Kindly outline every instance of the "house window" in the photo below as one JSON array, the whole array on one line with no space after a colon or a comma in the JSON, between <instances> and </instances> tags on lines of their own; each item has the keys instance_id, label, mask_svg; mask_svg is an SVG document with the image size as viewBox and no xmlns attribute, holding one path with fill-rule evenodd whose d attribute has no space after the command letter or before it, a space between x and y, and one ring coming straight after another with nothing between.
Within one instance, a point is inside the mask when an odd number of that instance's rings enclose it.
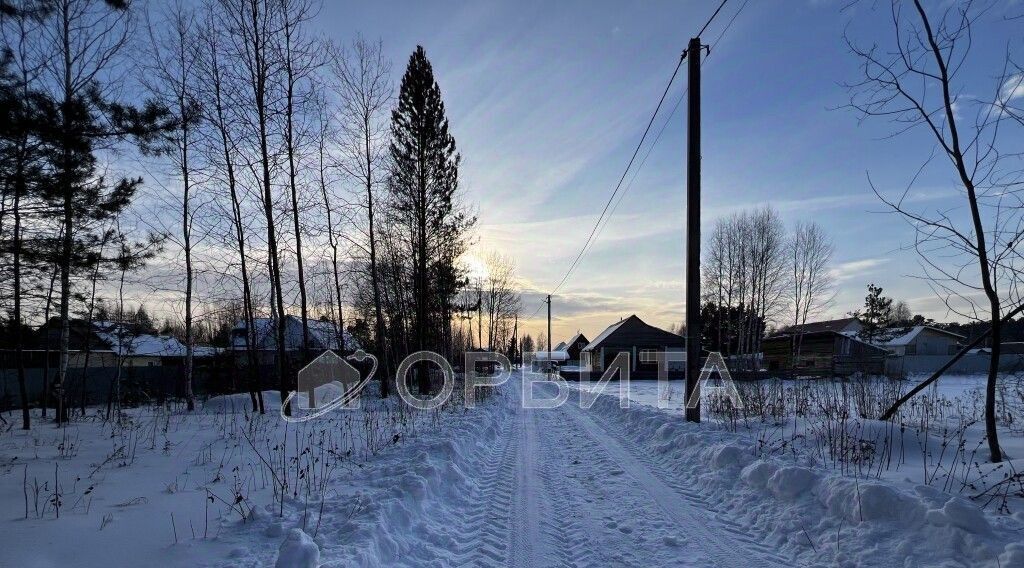
<instances>
[{"instance_id":1,"label":"house window","mask_svg":"<svg viewBox=\"0 0 1024 568\"><path fill-rule=\"evenodd\" d=\"M905 355L916 355L917 353L916 344L911 343L906 346L905 351Z\"/></svg>"},{"instance_id":2,"label":"house window","mask_svg":"<svg viewBox=\"0 0 1024 568\"><path fill-rule=\"evenodd\" d=\"M654 349L642 349L638 351L638 366L642 368L657 369L658 367L658 360L657 355L660 350Z\"/></svg>"}]
</instances>

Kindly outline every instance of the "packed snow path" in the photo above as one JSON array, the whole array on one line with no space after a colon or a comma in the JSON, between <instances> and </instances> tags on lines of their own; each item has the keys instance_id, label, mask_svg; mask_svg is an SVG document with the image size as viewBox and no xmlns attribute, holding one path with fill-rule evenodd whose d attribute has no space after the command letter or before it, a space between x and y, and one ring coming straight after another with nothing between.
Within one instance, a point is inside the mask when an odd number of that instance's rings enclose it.
<instances>
[{"instance_id":1,"label":"packed snow path","mask_svg":"<svg viewBox=\"0 0 1024 568\"><path fill-rule=\"evenodd\" d=\"M832 470L813 455L797 451L765 452L763 430L686 423L678 413L637 402L622 409L624 394L614 382L597 398L571 383L567 402L555 409L525 409L521 403L522 379L519 373L468 410L456 395L444 409L410 412L396 396L382 401L370 393L359 410L337 412L292 426L278 416L277 393L266 392L267 415L249 415L247 394L211 398L199 413L171 412L152 406L130 410L118 424L90 418L63 427L0 431L0 509L8 516L0 531L0 566L121 566L143 557L160 566L317 568L455 566L801 566L880 567L917 566L1024 567L1024 511L1002 516L984 512L970 499L907 479L853 478ZM672 392L654 394L651 385L633 384L647 400L671 402ZM285 498L278 501L275 480L285 472L291 481ZM537 399L552 399L558 391L553 383L539 383ZM58 475L62 503L59 520L51 500ZM910 434L905 446L912 449L918 440ZM581 409L580 397L594 406Z\"/></svg>"},{"instance_id":2,"label":"packed snow path","mask_svg":"<svg viewBox=\"0 0 1024 568\"><path fill-rule=\"evenodd\" d=\"M749 566L753 558L760 566L793 565L763 545L745 537L728 521L719 517L683 480L676 480L654 461L630 449L623 436L595 414L579 408L577 396L555 409L528 409L518 402L522 389L515 385L515 409L477 471L473 501L478 509L466 516L459 536L465 552L458 560L459 565L536 567L551 566L667 565L678 566ZM538 392L550 390L545 396L554 396L553 384L537 384Z\"/></svg>"}]
</instances>

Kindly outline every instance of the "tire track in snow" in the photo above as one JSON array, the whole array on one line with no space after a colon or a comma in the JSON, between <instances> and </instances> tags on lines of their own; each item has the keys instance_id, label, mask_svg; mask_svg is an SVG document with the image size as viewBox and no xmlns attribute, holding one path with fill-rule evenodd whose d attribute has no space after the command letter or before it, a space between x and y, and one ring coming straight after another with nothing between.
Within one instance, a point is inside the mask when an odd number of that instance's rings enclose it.
<instances>
[{"instance_id":1,"label":"tire track in snow","mask_svg":"<svg viewBox=\"0 0 1024 568\"><path fill-rule=\"evenodd\" d=\"M479 481L471 494L472 510L462 518L456 533L461 545L454 565L490 567L506 566L509 556L508 544L505 532L510 520L513 495L513 481L512 474L515 469L515 458L519 424L514 420L509 420L511 427L508 431L499 431L496 442L489 452L484 452L478 470Z\"/></svg>"},{"instance_id":2,"label":"tire track in snow","mask_svg":"<svg viewBox=\"0 0 1024 568\"><path fill-rule=\"evenodd\" d=\"M680 474L673 472L674 460L655 453L640 451L629 451L630 455L639 461L655 476L697 507L708 511L723 530L729 533L731 537L782 565L794 564L795 560L780 555L775 548L768 545L758 538L749 533L749 529L732 520L717 506L691 487L686 486L680 482ZM590 417L596 423L610 436L618 438L626 449L635 444L621 433L621 428L617 428L605 418L596 414Z\"/></svg>"},{"instance_id":3,"label":"tire track in snow","mask_svg":"<svg viewBox=\"0 0 1024 568\"><path fill-rule=\"evenodd\" d=\"M540 424L545 442L542 447L540 472L549 496L550 509L555 512L550 521L551 528L558 537L558 566L592 566L631 565L641 564L634 554L636 548L625 533L603 526L600 519L609 515L608 503L614 502L602 478L593 476L595 463L586 463L587 448L581 448L581 442L587 442L567 434L566 424L572 424L562 411L542 411Z\"/></svg>"},{"instance_id":4,"label":"tire track in snow","mask_svg":"<svg viewBox=\"0 0 1024 568\"><path fill-rule=\"evenodd\" d=\"M609 430L601 426L570 402L562 406L562 411L567 413L587 436L596 442L626 474L633 478L649 495L654 504L669 518L676 522L698 545L713 566L732 566L743 568L750 565L750 558L758 557L759 566L787 566L779 559L765 556L766 550L759 547L751 551L748 543L732 537L733 532L720 525L716 514L694 504L690 497L669 486L651 471L649 462L639 459L618 442ZM728 536L722 535L723 530L730 532Z\"/></svg>"},{"instance_id":5,"label":"tire track in snow","mask_svg":"<svg viewBox=\"0 0 1024 568\"><path fill-rule=\"evenodd\" d=\"M537 436L535 411L517 407L518 432L516 457L514 511L510 527L510 566L530 568L544 565L548 554L546 539L542 539L541 530L543 488L539 486L540 479L537 466Z\"/></svg>"}]
</instances>

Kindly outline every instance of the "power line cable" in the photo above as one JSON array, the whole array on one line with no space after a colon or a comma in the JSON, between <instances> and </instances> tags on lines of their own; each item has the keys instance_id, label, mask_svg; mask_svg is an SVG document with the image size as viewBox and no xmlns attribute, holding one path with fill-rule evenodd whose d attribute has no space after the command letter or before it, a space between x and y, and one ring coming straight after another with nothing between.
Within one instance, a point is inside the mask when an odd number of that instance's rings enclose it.
<instances>
[{"instance_id":1,"label":"power line cable","mask_svg":"<svg viewBox=\"0 0 1024 568\"><path fill-rule=\"evenodd\" d=\"M610 221L618 207L633 184L665 130L672 120L681 103L685 98L688 93L689 86L687 86L676 101L657 134L649 146L647 151L644 156L638 164L632 176L620 195L618 199L612 207L603 225L598 230L594 240L596 241ZM708 56L701 60L701 67L705 63L714 49L725 34L731 27L733 23L749 2L749 0L744 0L744 2L732 17L711 45Z\"/></svg>"},{"instance_id":2,"label":"power line cable","mask_svg":"<svg viewBox=\"0 0 1024 568\"><path fill-rule=\"evenodd\" d=\"M555 294L563 286L590 246L609 209L634 163L667 96L682 64L683 58L679 60L642 135L614 189L580 251L556 287L551 291L551 295ZM694 37L698 37L704 33L729 0L723 0ZM651 145L630 181L630 186L640 169L667 125L667 120L659 132L655 141ZM546 300L539 304L535 311L528 319L532 319L545 304ZM729 27L746 4L747 0L729 23L725 29ZM682 98L682 96L671 111L673 116ZM722 32L716 40L716 42L722 38Z\"/></svg>"}]
</instances>

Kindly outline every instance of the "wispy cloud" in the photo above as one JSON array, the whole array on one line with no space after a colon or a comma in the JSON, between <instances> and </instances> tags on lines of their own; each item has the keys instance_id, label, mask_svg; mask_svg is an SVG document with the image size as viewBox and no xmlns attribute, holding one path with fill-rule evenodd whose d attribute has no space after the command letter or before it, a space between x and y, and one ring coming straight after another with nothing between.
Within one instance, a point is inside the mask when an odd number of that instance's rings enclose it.
<instances>
[{"instance_id":1,"label":"wispy cloud","mask_svg":"<svg viewBox=\"0 0 1024 568\"><path fill-rule=\"evenodd\" d=\"M830 272L835 282L839 284L855 278L864 276L873 272L878 268L888 262L889 258L867 258L858 260L845 262L839 264L832 268Z\"/></svg>"},{"instance_id":2,"label":"wispy cloud","mask_svg":"<svg viewBox=\"0 0 1024 568\"><path fill-rule=\"evenodd\" d=\"M1024 98L1024 73L1018 73L1007 78L1000 90L1000 99L1005 103L1015 99Z\"/></svg>"}]
</instances>

